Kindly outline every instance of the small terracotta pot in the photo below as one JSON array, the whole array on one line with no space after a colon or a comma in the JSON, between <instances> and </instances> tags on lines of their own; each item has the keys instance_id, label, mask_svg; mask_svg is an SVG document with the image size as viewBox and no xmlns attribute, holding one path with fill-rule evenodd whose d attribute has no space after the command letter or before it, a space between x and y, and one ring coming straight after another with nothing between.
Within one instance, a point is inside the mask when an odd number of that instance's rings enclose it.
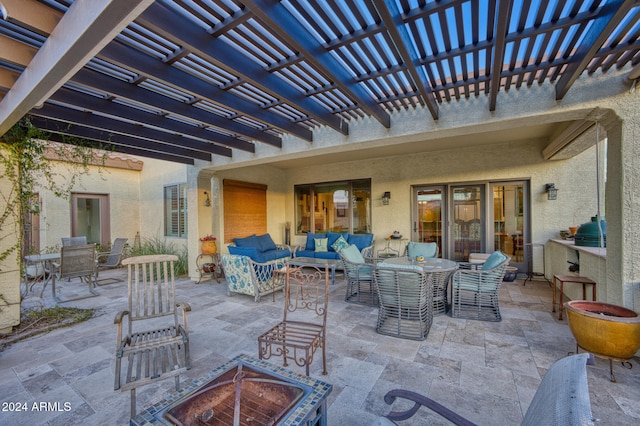
<instances>
[{"instance_id":1,"label":"small terracotta pot","mask_svg":"<svg viewBox=\"0 0 640 426\"><path fill-rule=\"evenodd\" d=\"M209 240L207 241L203 241L202 243L201 250L202 254L215 254L217 251L217 246L215 241L213 240Z\"/></svg>"}]
</instances>

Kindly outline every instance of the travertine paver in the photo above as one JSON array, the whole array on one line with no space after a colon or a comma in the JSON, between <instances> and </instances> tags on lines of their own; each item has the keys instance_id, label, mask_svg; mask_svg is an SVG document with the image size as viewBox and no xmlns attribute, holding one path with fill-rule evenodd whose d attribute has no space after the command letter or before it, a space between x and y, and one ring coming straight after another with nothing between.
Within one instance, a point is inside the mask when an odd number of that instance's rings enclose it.
<instances>
[{"instance_id":1,"label":"travertine paver","mask_svg":"<svg viewBox=\"0 0 640 426\"><path fill-rule=\"evenodd\" d=\"M576 348L566 321L560 322L551 313L551 289L544 281L529 283L523 288L521 280L504 284L500 292L503 322L493 323L455 319L445 315L435 317L430 334L424 343L375 334L376 308L344 303L345 284L339 275L336 284L332 285L327 346L329 376L321 376L321 359L311 365L311 375L335 385L329 400L329 425L369 425L377 415L390 411L382 398L392 388L405 388L427 394L478 424L518 424L542 376L552 363ZM102 296L70 303L64 306L98 307L98 314L89 321L20 342L0 353L0 424L13 425L127 425L129 413L129 392L113 391L115 335L114 314L126 306L125 270L101 271L101 278L116 277L124 281L97 288ZM177 283L178 297L189 302L193 310L189 316L193 368L180 378L184 384L242 353L257 356L257 336L280 318L284 297L278 293L275 304L268 297L255 304L252 297L226 296L224 282L206 281L198 285L185 278ZM593 413L601 425L631 425L640 423L640 366L635 358L631 371L614 364L618 383L609 382L608 362L601 360L588 368ZM137 389L138 409L162 398L174 389L174 381L170 379ZM53 305L50 293L41 301L37 286L24 303L32 305ZM405 424L425 424L436 419L422 409L415 418ZM86 291L86 287L63 281L61 291Z\"/></svg>"}]
</instances>

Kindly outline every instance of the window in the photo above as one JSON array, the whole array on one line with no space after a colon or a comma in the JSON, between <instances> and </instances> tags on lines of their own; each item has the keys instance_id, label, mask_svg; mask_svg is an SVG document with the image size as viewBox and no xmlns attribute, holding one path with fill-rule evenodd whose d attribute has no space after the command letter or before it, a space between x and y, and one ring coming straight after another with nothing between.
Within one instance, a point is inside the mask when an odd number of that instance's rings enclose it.
<instances>
[{"instance_id":1,"label":"window","mask_svg":"<svg viewBox=\"0 0 640 426\"><path fill-rule=\"evenodd\" d=\"M370 233L371 225L371 180L364 180L298 185L294 189L295 194L296 234L303 234L308 232L321 233L329 231L337 232L364 233Z\"/></svg>"},{"instance_id":2,"label":"window","mask_svg":"<svg viewBox=\"0 0 640 426\"><path fill-rule=\"evenodd\" d=\"M187 193L187 188L186 184L179 184L164 187L164 204L165 236L187 238L187 203L186 199Z\"/></svg>"}]
</instances>

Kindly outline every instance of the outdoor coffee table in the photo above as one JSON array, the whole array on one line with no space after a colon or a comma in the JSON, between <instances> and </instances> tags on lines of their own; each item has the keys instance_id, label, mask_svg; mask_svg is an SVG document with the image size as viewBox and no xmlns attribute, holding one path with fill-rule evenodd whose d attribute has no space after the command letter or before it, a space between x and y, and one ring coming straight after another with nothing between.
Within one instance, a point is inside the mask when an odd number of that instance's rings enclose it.
<instances>
[{"instance_id":1,"label":"outdoor coffee table","mask_svg":"<svg viewBox=\"0 0 640 426\"><path fill-rule=\"evenodd\" d=\"M320 258L300 257L295 257L289 261L289 264L295 266L301 266L306 265L318 267L323 269L327 264L329 266L331 273L331 285L335 284L335 280L336 266L340 265L341 261L336 259L324 259Z\"/></svg>"},{"instance_id":2,"label":"outdoor coffee table","mask_svg":"<svg viewBox=\"0 0 640 426\"><path fill-rule=\"evenodd\" d=\"M433 278L434 291L433 298L433 311L434 315L438 314L442 314L446 312L447 288L449 278L452 272L458 269L458 263L452 260L436 258L426 258L420 262L410 259L406 256L401 257L385 259L383 263L402 265L414 265L422 267L425 272L431 274Z\"/></svg>"}]
</instances>

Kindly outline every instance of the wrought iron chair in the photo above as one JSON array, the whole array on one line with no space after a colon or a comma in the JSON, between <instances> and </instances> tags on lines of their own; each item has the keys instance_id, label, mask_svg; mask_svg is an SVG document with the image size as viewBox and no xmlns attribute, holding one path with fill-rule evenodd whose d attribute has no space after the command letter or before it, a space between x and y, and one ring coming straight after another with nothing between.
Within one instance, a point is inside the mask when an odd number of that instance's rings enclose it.
<instances>
[{"instance_id":1,"label":"wrought iron chair","mask_svg":"<svg viewBox=\"0 0 640 426\"><path fill-rule=\"evenodd\" d=\"M560 359L553 364L544 376L523 418L521 425L531 426L546 425L563 426L586 425L594 425L590 402L586 364L592 364L590 354L583 353ZM410 419L423 406L446 419L455 425L472 426L477 425L430 398L414 392L402 389L395 389L388 392L383 399L389 406L396 400L413 403L411 407L403 411L393 411L373 421L372 426L390 426L397 425L397 421Z\"/></svg>"},{"instance_id":2,"label":"wrought iron chair","mask_svg":"<svg viewBox=\"0 0 640 426\"><path fill-rule=\"evenodd\" d=\"M96 256L97 266L97 270L111 268L119 267L127 240L127 238L116 238L109 252L98 252Z\"/></svg>"},{"instance_id":3,"label":"wrought iron chair","mask_svg":"<svg viewBox=\"0 0 640 426\"><path fill-rule=\"evenodd\" d=\"M330 271L327 264L324 269L309 265L297 266L290 266L286 268L285 305L283 320L258 338L259 359L268 359L273 356L283 356L283 366L288 367L288 360L292 360L297 365L306 369L306 375L309 376L309 368L314 358L315 351L321 347L323 362L323 375L327 375L326 358L326 346L325 342L329 295L329 283Z\"/></svg>"},{"instance_id":4,"label":"wrought iron chair","mask_svg":"<svg viewBox=\"0 0 640 426\"><path fill-rule=\"evenodd\" d=\"M278 259L265 263L260 263L253 261L250 257L241 255L222 255L222 262L227 284L227 293L229 297L234 293L244 294L254 296L255 301L258 303L261 297L268 294L272 294L272 300L275 301L275 292L284 288L284 280L280 271L285 265L287 259Z\"/></svg>"},{"instance_id":5,"label":"wrought iron chair","mask_svg":"<svg viewBox=\"0 0 640 426\"><path fill-rule=\"evenodd\" d=\"M379 300L378 319L376 329L378 333L397 337L418 340L425 340L429 332L433 318L433 281L432 274L425 273L422 267L409 265L405 266L378 263L375 268L374 281Z\"/></svg>"},{"instance_id":6,"label":"wrought iron chair","mask_svg":"<svg viewBox=\"0 0 640 426\"><path fill-rule=\"evenodd\" d=\"M115 375L114 390L131 391L131 418L136 414L136 388L168 377L174 377L176 390L179 390L179 374L191 368L190 359L187 314L191 309L190 304L176 301L174 274L174 263L179 258L174 255L151 255L126 258L122 263L128 267L128 309L117 314L114 321L117 327ZM124 358L127 362L125 373L121 375L121 365ZM162 319L166 319L166 323L161 325ZM181 311L181 322L178 315ZM126 330L122 330L125 323Z\"/></svg>"},{"instance_id":7,"label":"wrought iron chair","mask_svg":"<svg viewBox=\"0 0 640 426\"><path fill-rule=\"evenodd\" d=\"M94 289L96 269L95 259L96 247L94 243L89 245L83 245L63 246L61 250L59 263L53 263L53 270L51 284L53 299L60 303L83 299L89 297L100 296ZM79 278L81 281L86 282L89 288L90 295L62 300L58 297L56 290L56 280L68 279L69 281L73 278Z\"/></svg>"},{"instance_id":8,"label":"wrought iron chair","mask_svg":"<svg viewBox=\"0 0 640 426\"><path fill-rule=\"evenodd\" d=\"M498 292L499 287L502 282L510 258L498 251L493 253L489 257L479 269L458 269L452 273L452 317L490 321L502 321L499 307Z\"/></svg>"}]
</instances>

